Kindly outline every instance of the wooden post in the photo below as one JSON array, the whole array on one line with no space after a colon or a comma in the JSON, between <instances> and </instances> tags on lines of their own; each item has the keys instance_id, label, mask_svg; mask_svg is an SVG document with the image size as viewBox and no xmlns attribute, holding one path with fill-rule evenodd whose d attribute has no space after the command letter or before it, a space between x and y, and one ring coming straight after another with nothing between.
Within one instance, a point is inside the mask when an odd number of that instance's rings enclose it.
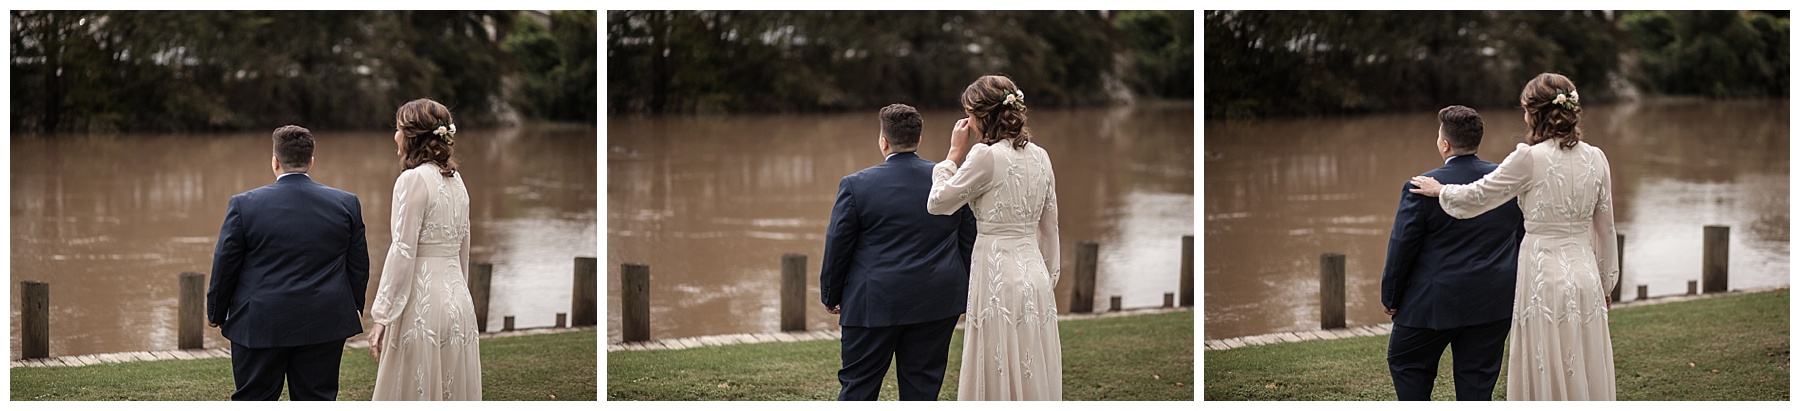
<instances>
[{"instance_id":1,"label":"wooden post","mask_svg":"<svg viewBox=\"0 0 1800 411\"><path fill-rule=\"evenodd\" d=\"M1618 280L1612 291L1611 296L1612 301L1617 302L1621 302L1622 290L1624 285L1625 273L1624 265L1625 257L1625 235L1621 233L1617 235L1618 262L1619 261L1620 272Z\"/></svg>"},{"instance_id":2,"label":"wooden post","mask_svg":"<svg viewBox=\"0 0 1800 411\"><path fill-rule=\"evenodd\" d=\"M1724 292L1728 290L1729 226L1704 226L1702 293L1709 293Z\"/></svg>"},{"instance_id":3,"label":"wooden post","mask_svg":"<svg viewBox=\"0 0 1800 411\"><path fill-rule=\"evenodd\" d=\"M646 265L636 264L622 264L621 284L621 292L622 333L624 342L646 341L650 340L649 294L650 268Z\"/></svg>"},{"instance_id":4,"label":"wooden post","mask_svg":"<svg viewBox=\"0 0 1800 411\"><path fill-rule=\"evenodd\" d=\"M1637 300L1644 300L1648 298L1647 285L1645 284L1637 284Z\"/></svg>"},{"instance_id":5,"label":"wooden post","mask_svg":"<svg viewBox=\"0 0 1800 411\"><path fill-rule=\"evenodd\" d=\"M477 323L478 332L488 332L488 316L490 304L490 295L493 266L490 262L473 262L468 273L469 277L466 281L468 285L474 308L474 313Z\"/></svg>"},{"instance_id":6,"label":"wooden post","mask_svg":"<svg viewBox=\"0 0 1800 411\"><path fill-rule=\"evenodd\" d=\"M1345 328L1346 301L1345 296L1345 255L1340 253L1326 253L1321 255L1321 269L1319 291L1321 310L1321 329Z\"/></svg>"},{"instance_id":7,"label":"wooden post","mask_svg":"<svg viewBox=\"0 0 1800 411\"><path fill-rule=\"evenodd\" d=\"M780 330L784 332L805 330L806 310L806 254L788 253L781 256L780 322Z\"/></svg>"},{"instance_id":8,"label":"wooden post","mask_svg":"<svg viewBox=\"0 0 1800 411\"><path fill-rule=\"evenodd\" d=\"M1170 293L1166 292L1163 296L1164 297L1163 302L1162 308L1174 308L1175 293Z\"/></svg>"},{"instance_id":9,"label":"wooden post","mask_svg":"<svg viewBox=\"0 0 1800 411\"><path fill-rule=\"evenodd\" d=\"M570 326L574 327L593 326L597 324L597 259L593 257L574 257L574 276L572 292L572 307L570 313Z\"/></svg>"},{"instance_id":10,"label":"wooden post","mask_svg":"<svg viewBox=\"0 0 1800 411\"><path fill-rule=\"evenodd\" d=\"M1698 280L1687 280L1687 291L1686 295L1692 296L1698 294Z\"/></svg>"},{"instance_id":11,"label":"wooden post","mask_svg":"<svg viewBox=\"0 0 1800 411\"><path fill-rule=\"evenodd\" d=\"M48 304L49 294L48 284L44 282L28 281L21 281L21 292L22 309L21 318L21 355L22 359L39 358L48 358L49 316Z\"/></svg>"},{"instance_id":12,"label":"wooden post","mask_svg":"<svg viewBox=\"0 0 1800 411\"><path fill-rule=\"evenodd\" d=\"M505 316L503 319L503 327L502 331L513 331L515 328L515 316Z\"/></svg>"},{"instance_id":13,"label":"wooden post","mask_svg":"<svg viewBox=\"0 0 1800 411\"><path fill-rule=\"evenodd\" d=\"M1194 290L1194 239L1192 235L1182 236L1182 259L1180 277L1180 287L1181 293L1180 302L1180 306L1185 307L1192 307L1195 301Z\"/></svg>"},{"instance_id":14,"label":"wooden post","mask_svg":"<svg viewBox=\"0 0 1800 411\"><path fill-rule=\"evenodd\" d=\"M1070 303L1072 313L1092 313L1096 297L1095 293L1097 270L1097 243L1092 241L1079 241L1076 248L1076 275Z\"/></svg>"},{"instance_id":15,"label":"wooden post","mask_svg":"<svg viewBox=\"0 0 1800 411\"><path fill-rule=\"evenodd\" d=\"M1115 312L1122 311L1122 296L1115 295L1110 297L1110 311Z\"/></svg>"},{"instance_id":16,"label":"wooden post","mask_svg":"<svg viewBox=\"0 0 1800 411\"><path fill-rule=\"evenodd\" d=\"M179 275L178 302L178 348L182 350L203 348L203 332L205 328L205 275L195 272L184 272Z\"/></svg>"},{"instance_id":17,"label":"wooden post","mask_svg":"<svg viewBox=\"0 0 1800 411\"><path fill-rule=\"evenodd\" d=\"M555 323L554 328L565 328L567 319L567 313L556 313L555 318Z\"/></svg>"}]
</instances>

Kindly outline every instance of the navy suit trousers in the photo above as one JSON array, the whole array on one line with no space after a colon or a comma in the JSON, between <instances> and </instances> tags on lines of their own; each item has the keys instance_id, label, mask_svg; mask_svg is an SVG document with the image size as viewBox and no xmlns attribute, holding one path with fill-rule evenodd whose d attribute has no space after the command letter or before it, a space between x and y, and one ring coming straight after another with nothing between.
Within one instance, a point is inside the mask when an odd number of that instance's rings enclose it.
<instances>
[{"instance_id":1,"label":"navy suit trousers","mask_svg":"<svg viewBox=\"0 0 1800 411\"><path fill-rule=\"evenodd\" d=\"M1440 359L1446 347L1451 348L1456 396L1457 401L1490 401L1498 377L1511 323L1510 318L1487 323L1441 330L1409 327L1395 324L1391 334L1387 360L1398 398L1403 401L1429 401L1434 386Z\"/></svg>"},{"instance_id":2,"label":"navy suit trousers","mask_svg":"<svg viewBox=\"0 0 1800 411\"><path fill-rule=\"evenodd\" d=\"M960 315L921 323L882 327L842 326L842 367L837 375L842 386L838 400L843 401L869 401L876 400L891 361L898 365L899 399L903 401L935 401L940 393L947 362L950 341Z\"/></svg>"}]
</instances>

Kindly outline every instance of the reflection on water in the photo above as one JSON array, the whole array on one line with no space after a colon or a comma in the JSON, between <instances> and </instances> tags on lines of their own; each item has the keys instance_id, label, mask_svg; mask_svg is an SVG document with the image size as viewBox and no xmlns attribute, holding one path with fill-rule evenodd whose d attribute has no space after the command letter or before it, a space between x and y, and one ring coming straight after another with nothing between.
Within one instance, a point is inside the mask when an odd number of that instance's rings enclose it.
<instances>
[{"instance_id":1,"label":"reflection on water","mask_svg":"<svg viewBox=\"0 0 1800 411\"><path fill-rule=\"evenodd\" d=\"M778 330L780 257L784 252L808 255L808 329L835 329L837 318L824 312L818 301L817 277L828 219L840 177L884 161L877 147L879 124L875 111L848 114L615 117L608 118L608 285L617 291L620 264L641 263L650 265L652 339ZM1121 295L1125 307L1159 306L1164 292L1175 292L1179 281L1180 236L1193 234L1193 113L1191 105L1071 110L1033 110L1030 121L1034 140L1050 153L1059 186L1065 276L1058 288L1059 306L1066 313L1076 240L1095 240L1101 244L1097 287L1101 310L1110 295ZM926 112L920 154L930 160L941 160L947 148L948 131L960 113ZM608 293L609 339L619 341L619 296Z\"/></svg>"},{"instance_id":2,"label":"reflection on water","mask_svg":"<svg viewBox=\"0 0 1800 411\"><path fill-rule=\"evenodd\" d=\"M1436 112L1317 119L1206 123L1205 286L1205 339L1319 328L1318 278L1320 253L1346 253L1349 326L1386 322L1378 296L1388 237L1404 181L1443 164L1435 152ZM1789 109L1787 100L1725 101L1658 100L1617 106L1584 107L1584 140L1606 151L1613 168L1617 228L1626 238L1623 283L1625 299L1635 298L1636 285L1646 284L1652 296L1686 293L1686 281L1699 279L1703 225L1731 226L1730 288L1739 289L1789 284ZM1478 156L1498 164L1525 135L1517 108L1482 109L1487 132Z\"/></svg>"},{"instance_id":3,"label":"reflection on water","mask_svg":"<svg viewBox=\"0 0 1800 411\"><path fill-rule=\"evenodd\" d=\"M215 241L229 196L273 182L267 131L210 135L149 135L14 137L12 143L11 295L17 303L20 280L51 283L51 356L175 348L178 274L185 271L209 273ZM570 311L573 258L597 253L595 128L544 126L501 130L466 130L458 136L458 159L471 195L473 260L494 262L490 322L495 330L503 316L513 315L519 328L553 325L555 314ZM388 218L393 182L399 171L390 131L343 132L319 130L314 180L357 194L362 204L370 250L373 293L391 237ZM11 307L13 353L19 353L19 306ZM209 327L205 346L222 347L229 343Z\"/></svg>"}]
</instances>

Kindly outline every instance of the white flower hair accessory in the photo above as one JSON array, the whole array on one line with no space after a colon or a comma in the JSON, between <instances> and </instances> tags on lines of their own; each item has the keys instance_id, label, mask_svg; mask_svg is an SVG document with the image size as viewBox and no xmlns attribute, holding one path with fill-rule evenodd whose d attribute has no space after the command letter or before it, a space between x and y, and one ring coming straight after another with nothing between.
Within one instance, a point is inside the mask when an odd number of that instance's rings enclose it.
<instances>
[{"instance_id":1,"label":"white flower hair accessory","mask_svg":"<svg viewBox=\"0 0 1800 411\"><path fill-rule=\"evenodd\" d=\"M450 124L446 126L441 125L434 130L433 134L441 137L448 143L453 144L454 135L457 130L455 124Z\"/></svg>"},{"instance_id":2,"label":"white flower hair accessory","mask_svg":"<svg viewBox=\"0 0 1800 411\"><path fill-rule=\"evenodd\" d=\"M1021 89L1015 89L1007 92L1004 103L1012 106L1016 109L1022 110L1025 108L1024 103L1025 95Z\"/></svg>"},{"instance_id":3,"label":"white flower hair accessory","mask_svg":"<svg viewBox=\"0 0 1800 411\"><path fill-rule=\"evenodd\" d=\"M1565 108L1571 110L1575 109L1579 104L1579 95L1577 91L1571 90L1557 89L1557 95L1553 102L1553 103L1561 105Z\"/></svg>"}]
</instances>

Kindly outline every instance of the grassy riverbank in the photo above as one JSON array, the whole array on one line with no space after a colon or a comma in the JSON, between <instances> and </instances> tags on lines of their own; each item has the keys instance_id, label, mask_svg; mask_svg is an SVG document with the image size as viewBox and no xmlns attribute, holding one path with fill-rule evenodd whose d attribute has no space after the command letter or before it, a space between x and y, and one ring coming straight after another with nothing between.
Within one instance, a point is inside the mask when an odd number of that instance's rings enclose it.
<instances>
[{"instance_id":1,"label":"grassy riverbank","mask_svg":"<svg viewBox=\"0 0 1800 411\"><path fill-rule=\"evenodd\" d=\"M785 343L770 343L704 347L680 350L618 351L608 353L608 400L835 400L839 387L835 374L840 364L838 340ZM1066 320L1059 323L1063 352L1064 400L1193 400L1194 391L1194 311L1094 319ZM953 337L941 400L955 400L962 348L961 329ZM881 393L882 400L894 400L898 391L891 367Z\"/></svg>"},{"instance_id":2,"label":"grassy riverbank","mask_svg":"<svg viewBox=\"0 0 1800 411\"><path fill-rule=\"evenodd\" d=\"M171 401L200 400L227 400L234 389L230 358L133 362L73 367L20 367L11 369L11 400L148 400ZM481 348L484 400L593 400L597 399L596 350L596 330L481 339ZM369 400L374 383L375 366L366 348L345 349L342 359L339 400Z\"/></svg>"},{"instance_id":3,"label":"grassy riverbank","mask_svg":"<svg viewBox=\"0 0 1800 411\"><path fill-rule=\"evenodd\" d=\"M1616 309L1611 315L1618 400L1734 400L1787 401L1790 397L1789 289ZM1377 336L1255 346L1205 353L1205 400L1395 400L1385 360L1388 336ZM1437 400L1454 399L1449 356L1446 351L1432 397ZM1505 368L1495 391L1495 400L1505 399Z\"/></svg>"}]
</instances>

